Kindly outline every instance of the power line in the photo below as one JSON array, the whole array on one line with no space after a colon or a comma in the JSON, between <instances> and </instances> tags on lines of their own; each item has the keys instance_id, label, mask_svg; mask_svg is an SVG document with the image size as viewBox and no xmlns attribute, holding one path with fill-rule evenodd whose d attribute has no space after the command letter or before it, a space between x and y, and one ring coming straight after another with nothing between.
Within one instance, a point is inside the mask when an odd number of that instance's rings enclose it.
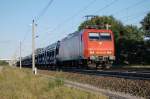
<instances>
[{"instance_id":1,"label":"power line","mask_svg":"<svg viewBox=\"0 0 150 99\"><path fill-rule=\"evenodd\" d=\"M92 14L94 15L89 15L92 16L96 16L94 14L99 12L106 9L107 8L108 8L118 1L119 0L113 0L113 1L107 4L103 7L99 9L96 11L94 11L96 12Z\"/></svg>"},{"instance_id":2,"label":"power line","mask_svg":"<svg viewBox=\"0 0 150 99\"><path fill-rule=\"evenodd\" d=\"M118 14L124 12L124 10L127 10L128 12L128 10L140 5L145 2L143 1L145 0L141 0L137 2L136 2L133 4L129 5L129 6L118 11L112 14L115 15L113 14ZM139 14L144 14L150 11L145 11L143 12L139 12L134 14L135 15L137 16L133 16L133 14L132 15L128 15L128 14L127 12L127 16L123 16L120 18L125 18L127 19L123 21L127 21L126 22L130 20L135 20L136 17L139 17ZM137 22L136 21L136 23L137 23Z\"/></svg>"},{"instance_id":3,"label":"power line","mask_svg":"<svg viewBox=\"0 0 150 99\"><path fill-rule=\"evenodd\" d=\"M63 27L66 23L70 21L74 18L78 16L79 14L87 9L93 4L97 1L95 0L91 0L89 3L79 10L74 14L66 19L62 22L60 23L54 28L50 31L49 32L48 34L58 29L59 28ZM49 29L49 28L48 27L48 29ZM47 36L47 33L46 34Z\"/></svg>"},{"instance_id":4,"label":"power line","mask_svg":"<svg viewBox=\"0 0 150 99\"><path fill-rule=\"evenodd\" d=\"M0 43L3 43L1 44L6 43L12 43L14 41L10 40L1 40Z\"/></svg>"},{"instance_id":5,"label":"power line","mask_svg":"<svg viewBox=\"0 0 150 99\"><path fill-rule=\"evenodd\" d=\"M75 17L77 16L82 12L87 9L94 3L95 3L96 0L93 0L90 2L84 7L78 11L76 11L78 12L74 14L70 17L66 19L66 20L59 24L53 29L48 33L50 33L58 29L59 28L63 27L64 25L65 24ZM113 1L107 4L107 5L100 9L95 12L98 12L104 10L109 7L111 6L119 0L113 0Z\"/></svg>"},{"instance_id":6,"label":"power line","mask_svg":"<svg viewBox=\"0 0 150 99\"><path fill-rule=\"evenodd\" d=\"M27 36L30 31L30 29L28 29L25 33L25 34L22 41L21 40L22 43L26 40Z\"/></svg>"},{"instance_id":7,"label":"power line","mask_svg":"<svg viewBox=\"0 0 150 99\"><path fill-rule=\"evenodd\" d=\"M128 18L129 19L123 20L127 22L127 21L131 20L135 20L135 19L143 17L143 15L139 16L138 14L137 16L133 16Z\"/></svg>"},{"instance_id":8,"label":"power line","mask_svg":"<svg viewBox=\"0 0 150 99\"><path fill-rule=\"evenodd\" d=\"M36 22L38 22L40 19L46 12L51 4L52 4L54 0L50 0L46 6L45 5L44 9L40 10L42 11L36 16L38 17L35 17ZM30 29L28 29L25 33L25 34L22 41L22 46L25 40L26 40L27 36L30 31Z\"/></svg>"},{"instance_id":9,"label":"power line","mask_svg":"<svg viewBox=\"0 0 150 99\"><path fill-rule=\"evenodd\" d=\"M38 15L39 16L35 17L36 22L40 20L41 17L45 14L49 7L52 3L54 0L50 0L46 6L44 8ZM31 31L29 30L31 29L27 30L22 41L22 43L26 40L27 34Z\"/></svg>"},{"instance_id":10,"label":"power line","mask_svg":"<svg viewBox=\"0 0 150 99\"><path fill-rule=\"evenodd\" d=\"M148 13L149 11L150 10L146 11L135 13L132 14L127 16L123 16L120 18L130 18L136 16L134 15L138 16L142 14L142 15Z\"/></svg>"},{"instance_id":11,"label":"power line","mask_svg":"<svg viewBox=\"0 0 150 99\"><path fill-rule=\"evenodd\" d=\"M97 13L101 11L104 10L109 7L111 6L119 0L113 0L113 1L109 3L102 8L101 8L94 12Z\"/></svg>"},{"instance_id":12,"label":"power line","mask_svg":"<svg viewBox=\"0 0 150 99\"><path fill-rule=\"evenodd\" d=\"M78 15L80 15L78 14L85 10L95 2L97 0L92 0L91 2L82 9L77 12L77 13L70 17L60 24L55 28L49 32L52 32L65 25L63 24L68 22L66 21L70 21L70 20ZM97 12L104 10L109 7L111 6L119 0L113 0L113 1L107 4L107 5L100 9L95 12L95 13L99 13Z\"/></svg>"},{"instance_id":13,"label":"power line","mask_svg":"<svg viewBox=\"0 0 150 99\"><path fill-rule=\"evenodd\" d=\"M40 20L40 19L46 12L50 6L53 2L55 0L50 0L43 10L39 13L39 14L35 19L36 22Z\"/></svg>"},{"instance_id":14,"label":"power line","mask_svg":"<svg viewBox=\"0 0 150 99\"><path fill-rule=\"evenodd\" d=\"M139 4L142 4L144 2L144 0L140 0L140 1L128 6L128 7L124 8L112 14L117 14L124 11L124 10L127 10L133 8L139 5ZM145 1L146 1L146 0Z\"/></svg>"},{"instance_id":15,"label":"power line","mask_svg":"<svg viewBox=\"0 0 150 99\"><path fill-rule=\"evenodd\" d=\"M52 32L63 26L65 25L63 24L65 24L75 17L79 15L79 14L87 9L94 3L95 3L96 0L93 0L90 2L85 6L74 14L65 20L61 23L59 24L52 30L49 32Z\"/></svg>"}]
</instances>

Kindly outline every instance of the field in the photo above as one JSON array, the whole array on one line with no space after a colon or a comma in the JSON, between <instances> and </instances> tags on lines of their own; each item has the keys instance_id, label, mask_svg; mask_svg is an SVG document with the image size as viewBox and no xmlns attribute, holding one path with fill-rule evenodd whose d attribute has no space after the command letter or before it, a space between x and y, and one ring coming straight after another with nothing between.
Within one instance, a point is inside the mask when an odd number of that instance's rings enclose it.
<instances>
[{"instance_id":1,"label":"field","mask_svg":"<svg viewBox=\"0 0 150 99\"><path fill-rule=\"evenodd\" d=\"M49 79L42 76L34 75L27 69L23 69L7 67L3 67L3 68L0 72L0 98L3 99L105 99L109 98L103 95L92 94L92 93L82 91L77 89L71 88L64 86L64 84L63 79L58 78L55 80Z\"/></svg>"}]
</instances>

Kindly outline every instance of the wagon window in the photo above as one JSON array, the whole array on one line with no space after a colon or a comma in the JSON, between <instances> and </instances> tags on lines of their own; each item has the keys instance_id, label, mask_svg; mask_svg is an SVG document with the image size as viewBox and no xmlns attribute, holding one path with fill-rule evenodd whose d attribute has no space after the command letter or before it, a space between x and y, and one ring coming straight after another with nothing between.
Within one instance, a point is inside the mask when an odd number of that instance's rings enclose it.
<instances>
[{"instance_id":1,"label":"wagon window","mask_svg":"<svg viewBox=\"0 0 150 99\"><path fill-rule=\"evenodd\" d=\"M99 40L100 39L99 34L100 33L89 33L89 39L92 40Z\"/></svg>"},{"instance_id":2,"label":"wagon window","mask_svg":"<svg viewBox=\"0 0 150 99\"><path fill-rule=\"evenodd\" d=\"M111 40L111 34L109 33L100 33L100 40Z\"/></svg>"}]
</instances>

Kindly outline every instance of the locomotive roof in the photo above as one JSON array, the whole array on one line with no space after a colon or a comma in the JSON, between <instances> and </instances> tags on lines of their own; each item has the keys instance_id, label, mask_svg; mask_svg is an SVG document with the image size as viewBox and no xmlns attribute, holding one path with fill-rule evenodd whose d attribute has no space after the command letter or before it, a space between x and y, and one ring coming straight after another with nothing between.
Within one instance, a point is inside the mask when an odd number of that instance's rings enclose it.
<instances>
[{"instance_id":1,"label":"locomotive roof","mask_svg":"<svg viewBox=\"0 0 150 99\"><path fill-rule=\"evenodd\" d=\"M63 41L72 37L77 35L81 33L81 31L76 31L74 32L69 34L64 38L61 40Z\"/></svg>"},{"instance_id":2,"label":"locomotive roof","mask_svg":"<svg viewBox=\"0 0 150 99\"><path fill-rule=\"evenodd\" d=\"M49 45L44 49L47 51L49 51L55 49L57 45L57 42L54 43Z\"/></svg>"}]
</instances>

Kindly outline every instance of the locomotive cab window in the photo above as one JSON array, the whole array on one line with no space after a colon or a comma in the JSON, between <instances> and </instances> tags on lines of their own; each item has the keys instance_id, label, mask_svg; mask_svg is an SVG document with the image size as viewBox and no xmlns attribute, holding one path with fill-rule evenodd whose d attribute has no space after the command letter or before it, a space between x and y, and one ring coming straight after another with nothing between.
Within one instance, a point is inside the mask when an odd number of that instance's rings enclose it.
<instances>
[{"instance_id":1,"label":"locomotive cab window","mask_svg":"<svg viewBox=\"0 0 150 99\"><path fill-rule=\"evenodd\" d=\"M100 33L100 40L111 40L111 34L109 33Z\"/></svg>"},{"instance_id":2,"label":"locomotive cab window","mask_svg":"<svg viewBox=\"0 0 150 99\"><path fill-rule=\"evenodd\" d=\"M99 40L100 39L99 34L100 33L89 33L89 39L92 40Z\"/></svg>"}]
</instances>

